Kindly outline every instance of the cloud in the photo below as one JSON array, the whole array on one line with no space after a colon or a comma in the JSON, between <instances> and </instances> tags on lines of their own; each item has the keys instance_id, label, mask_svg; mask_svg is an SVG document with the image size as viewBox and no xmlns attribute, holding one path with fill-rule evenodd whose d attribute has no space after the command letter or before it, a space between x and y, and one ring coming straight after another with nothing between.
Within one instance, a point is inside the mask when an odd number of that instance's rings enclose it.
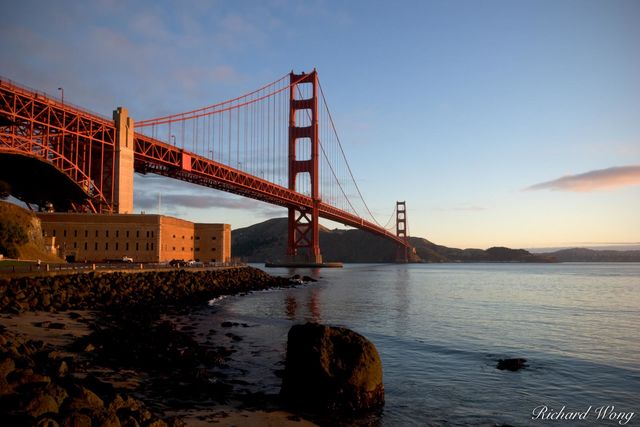
<instances>
[{"instance_id":1,"label":"cloud","mask_svg":"<svg viewBox=\"0 0 640 427\"><path fill-rule=\"evenodd\" d=\"M260 207L259 203L251 199L235 197L229 197L208 193L210 194L206 194L206 190L201 194L180 193L162 194L161 199L157 195L147 193L141 194L136 194L136 206L146 209L156 208L160 202L163 208L175 206L186 208L203 209L216 208L239 209L255 209Z\"/></svg>"},{"instance_id":2,"label":"cloud","mask_svg":"<svg viewBox=\"0 0 640 427\"><path fill-rule=\"evenodd\" d=\"M435 209L435 210L443 212L479 212L484 211L487 209L485 207L474 205L457 205L459 206L447 207L439 207Z\"/></svg>"},{"instance_id":3,"label":"cloud","mask_svg":"<svg viewBox=\"0 0 640 427\"><path fill-rule=\"evenodd\" d=\"M252 199L222 192L188 183L169 179L164 177L150 175L142 177L136 177L136 190L134 194L134 201L135 209L150 212L156 212L160 203L162 213L179 217L188 216L197 212L205 212L220 209L230 209L251 212L252 216L267 217L275 215L282 215L282 208Z\"/></svg>"},{"instance_id":4,"label":"cloud","mask_svg":"<svg viewBox=\"0 0 640 427\"><path fill-rule=\"evenodd\" d=\"M614 167L586 172L581 174L564 176L554 180L537 184L526 188L525 191L538 190L568 191L579 192L587 192L636 185L640 185L640 165L633 165L629 166Z\"/></svg>"}]
</instances>

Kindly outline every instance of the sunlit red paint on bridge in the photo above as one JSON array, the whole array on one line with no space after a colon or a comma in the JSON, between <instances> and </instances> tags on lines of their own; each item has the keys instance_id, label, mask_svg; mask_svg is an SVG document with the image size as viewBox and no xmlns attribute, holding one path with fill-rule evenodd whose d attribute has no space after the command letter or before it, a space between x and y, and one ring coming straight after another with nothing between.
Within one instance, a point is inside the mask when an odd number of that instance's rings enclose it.
<instances>
[{"instance_id":1,"label":"sunlit red paint on bridge","mask_svg":"<svg viewBox=\"0 0 640 427\"><path fill-rule=\"evenodd\" d=\"M133 172L157 174L248 197L287 208L289 213L289 232L288 253L290 257L308 262L321 262L318 221L320 217L372 232L394 241L403 249L407 246L405 202L399 203L391 231L375 221L354 179L345 156L315 70L308 74L289 74L270 84L243 96L196 110L134 123L124 108L118 108L111 120L38 92L24 88L5 80L0 80L0 154L40 158L62 172L82 190L83 198L73 197L59 202L59 208L80 211L115 213L133 212ZM374 221L365 220L353 205L359 202L361 211L370 214Z\"/></svg>"}]
</instances>

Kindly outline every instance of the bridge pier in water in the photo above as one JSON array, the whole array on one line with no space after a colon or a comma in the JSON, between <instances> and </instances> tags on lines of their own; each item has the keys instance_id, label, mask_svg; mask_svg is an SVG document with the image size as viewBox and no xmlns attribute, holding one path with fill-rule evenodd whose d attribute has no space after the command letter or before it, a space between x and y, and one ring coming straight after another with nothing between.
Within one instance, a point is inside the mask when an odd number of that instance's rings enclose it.
<instances>
[{"instance_id":1,"label":"bridge pier in water","mask_svg":"<svg viewBox=\"0 0 640 427\"><path fill-rule=\"evenodd\" d=\"M396 236L406 241L408 245L398 245L397 249L396 258L396 263L407 263L409 256L409 251L407 231L406 205L406 201L397 201L396 206Z\"/></svg>"},{"instance_id":2,"label":"bridge pier in water","mask_svg":"<svg viewBox=\"0 0 640 427\"><path fill-rule=\"evenodd\" d=\"M288 142L289 159L288 188L293 191L297 191L297 178L299 173L308 173L311 188L312 208L288 207L288 235L287 264L299 264L322 265L322 257L319 244L319 205L321 201L319 187L319 148L318 125L318 81L316 69L309 74L299 74L290 73L290 92ZM311 154L309 159L298 159L298 143L305 139L310 140ZM312 94L310 98L302 99L297 96L304 92L299 90L298 85L312 85Z\"/></svg>"}]
</instances>

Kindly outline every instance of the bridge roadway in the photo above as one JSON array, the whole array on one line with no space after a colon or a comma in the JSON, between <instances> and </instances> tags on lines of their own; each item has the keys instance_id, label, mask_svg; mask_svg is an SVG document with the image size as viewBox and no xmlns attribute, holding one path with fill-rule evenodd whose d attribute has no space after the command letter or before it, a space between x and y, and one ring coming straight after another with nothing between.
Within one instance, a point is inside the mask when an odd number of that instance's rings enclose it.
<instances>
[{"instance_id":1,"label":"bridge roadway","mask_svg":"<svg viewBox=\"0 0 640 427\"><path fill-rule=\"evenodd\" d=\"M69 134L75 138L75 150L93 151L97 143L114 147L116 139L116 126L114 122L104 117L68 103L63 103L44 94L17 85L7 80L0 80L0 153L16 152L16 147L34 147L23 144L16 144L15 140L31 137L43 140L50 136ZM280 206L301 209L311 209L313 205L312 198L229 166L195 154L137 132L134 135L134 171L145 174L152 173L236 194ZM409 246L406 240L369 221L320 201L318 208L320 217L364 230L391 240L403 246ZM47 150L29 148L24 154L44 160L48 158ZM83 175L83 187L89 173ZM68 157L77 157L77 153L69 153ZM69 150L57 149L60 154ZM87 149L83 144L92 146Z\"/></svg>"}]
</instances>

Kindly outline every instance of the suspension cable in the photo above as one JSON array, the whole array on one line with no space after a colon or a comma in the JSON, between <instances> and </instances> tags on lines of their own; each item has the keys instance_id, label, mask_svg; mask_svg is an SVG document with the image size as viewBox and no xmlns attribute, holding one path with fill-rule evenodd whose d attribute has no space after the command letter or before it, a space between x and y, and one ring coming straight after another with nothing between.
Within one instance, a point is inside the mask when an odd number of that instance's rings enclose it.
<instances>
[{"instance_id":1,"label":"suspension cable","mask_svg":"<svg viewBox=\"0 0 640 427\"><path fill-rule=\"evenodd\" d=\"M323 101L328 114L328 116L341 152L346 164L348 172L363 203L367 211L376 224L381 227L384 228L376 219L369 208L363 196L355 179L345 154L330 111L321 85L318 78L318 84Z\"/></svg>"}]
</instances>

